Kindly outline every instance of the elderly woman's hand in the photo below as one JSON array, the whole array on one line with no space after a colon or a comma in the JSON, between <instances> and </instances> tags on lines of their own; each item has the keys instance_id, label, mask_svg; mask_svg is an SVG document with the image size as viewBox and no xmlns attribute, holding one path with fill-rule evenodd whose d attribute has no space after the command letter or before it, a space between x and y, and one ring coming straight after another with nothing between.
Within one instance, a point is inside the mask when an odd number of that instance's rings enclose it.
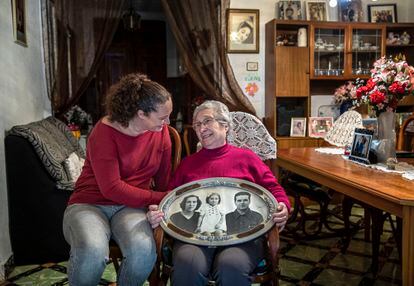
<instances>
[{"instance_id":1,"label":"elderly woman's hand","mask_svg":"<svg viewBox=\"0 0 414 286\"><path fill-rule=\"evenodd\" d=\"M283 202L279 202L281 203L278 203L277 211L276 212L272 214L272 218L273 222L275 222L280 232L281 231L284 229L284 228L288 218L288 213L289 215L288 209L284 203Z\"/></svg>"},{"instance_id":2,"label":"elderly woman's hand","mask_svg":"<svg viewBox=\"0 0 414 286\"><path fill-rule=\"evenodd\" d=\"M151 205L148 207L148 211L146 215L148 220L151 225L152 228L156 228L160 223L163 217L164 217L164 213L162 211L158 210L158 205Z\"/></svg>"}]
</instances>

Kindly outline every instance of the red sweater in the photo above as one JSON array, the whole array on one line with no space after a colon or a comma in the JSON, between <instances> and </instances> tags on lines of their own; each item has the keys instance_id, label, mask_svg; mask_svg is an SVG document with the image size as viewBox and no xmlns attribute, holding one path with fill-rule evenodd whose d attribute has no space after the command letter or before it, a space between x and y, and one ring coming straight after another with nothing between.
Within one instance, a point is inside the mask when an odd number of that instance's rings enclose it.
<instances>
[{"instance_id":1,"label":"red sweater","mask_svg":"<svg viewBox=\"0 0 414 286\"><path fill-rule=\"evenodd\" d=\"M173 189L184 184L192 181L214 177L228 177L242 179L258 184L271 192L278 202L284 202L290 211L290 204L284 189L278 183L268 166L262 162L258 156L253 152L247 149L240 148L227 144L223 146L215 149L202 149L198 152L184 159L177 169L169 185L169 189Z\"/></svg>"},{"instance_id":2,"label":"red sweater","mask_svg":"<svg viewBox=\"0 0 414 286\"><path fill-rule=\"evenodd\" d=\"M160 132L153 132L149 131L137 136L128 136L99 121L94 128L88 140L85 164L75 186L75 191L69 200L69 204L82 203L105 205L124 205L135 208L147 206L151 204L158 204L165 195L171 168L171 142L167 126ZM150 185L152 177L154 179L155 187L158 192L150 190Z\"/></svg>"}]
</instances>

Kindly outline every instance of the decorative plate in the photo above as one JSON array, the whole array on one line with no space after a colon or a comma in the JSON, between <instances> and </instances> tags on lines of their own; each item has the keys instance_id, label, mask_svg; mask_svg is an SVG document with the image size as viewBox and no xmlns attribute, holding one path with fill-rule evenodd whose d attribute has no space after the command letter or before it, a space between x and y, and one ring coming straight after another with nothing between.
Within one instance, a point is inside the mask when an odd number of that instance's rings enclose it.
<instances>
[{"instance_id":1,"label":"decorative plate","mask_svg":"<svg viewBox=\"0 0 414 286\"><path fill-rule=\"evenodd\" d=\"M190 182L175 189L166 196L160 203L160 210L164 212L164 218L160 225L170 236L187 243L206 246L226 246L246 242L254 239L269 231L274 224L270 216L277 210L277 202L273 195L263 187L251 182L239 179L217 177Z\"/></svg>"}]
</instances>

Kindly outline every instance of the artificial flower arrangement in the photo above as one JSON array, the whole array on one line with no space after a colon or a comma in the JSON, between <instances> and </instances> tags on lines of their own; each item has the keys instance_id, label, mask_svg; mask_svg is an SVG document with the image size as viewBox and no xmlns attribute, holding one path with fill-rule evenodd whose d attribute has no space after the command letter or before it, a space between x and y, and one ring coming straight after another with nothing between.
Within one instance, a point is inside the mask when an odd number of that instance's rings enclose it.
<instances>
[{"instance_id":1,"label":"artificial flower arrangement","mask_svg":"<svg viewBox=\"0 0 414 286\"><path fill-rule=\"evenodd\" d=\"M348 101L353 101L351 100L356 99L356 87L352 81L348 81L347 83L337 88L334 93L334 103L338 105Z\"/></svg>"},{"instance_id":2,"label":"artificial flower arrangement","mask_svg":"<svg viewBox=\"0 0 414 286\"><path fill-rule=\"evenodd\" d=\"M366 83L358 78L356 81L355 100L354 104L358 105L364 103L370 104L377 115L385 111L395 111L397 107L398 101L407 95L414 94L414 68L408 64L403 56L399 56L394 59L390 58L382 57L375 62L371 71L371 77Z\"/></svg>"},{"instance_id":3,"label":"artificial flower arrangement","mask_svg":"<svg viewBox=\"0 0 414 286\"><path fill-rule=\"evenodd\" d=\"M68 126L71 131L76 131L87 130L92 121L91 115L87 113L81 108L77 105L73 105L69 110L64 116L68 123Z\"/></svg>"}]
</instances>

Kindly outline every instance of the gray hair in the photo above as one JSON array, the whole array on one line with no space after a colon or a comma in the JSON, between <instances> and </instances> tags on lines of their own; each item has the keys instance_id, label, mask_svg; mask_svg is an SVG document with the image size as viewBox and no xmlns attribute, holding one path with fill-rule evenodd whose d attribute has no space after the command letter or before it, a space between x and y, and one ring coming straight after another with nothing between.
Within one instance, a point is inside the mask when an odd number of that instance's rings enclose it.
<instances>
[{"instance_id":1,"label":"gray hair","mask_svg":"<svg viewBox=\"0 0 414 286\"><path fill-rule=\"evenodd\" d=\"M204 102L195 108L193 115L193 122L194 122L197 115L200 111L208 109L212 109L214 113L214 117L220 124L225 125L229 127L229 131L231 128L232 122L229 110L227 106L221 102L213 100L209 100Z\"/></svg>"}]
</instances>

